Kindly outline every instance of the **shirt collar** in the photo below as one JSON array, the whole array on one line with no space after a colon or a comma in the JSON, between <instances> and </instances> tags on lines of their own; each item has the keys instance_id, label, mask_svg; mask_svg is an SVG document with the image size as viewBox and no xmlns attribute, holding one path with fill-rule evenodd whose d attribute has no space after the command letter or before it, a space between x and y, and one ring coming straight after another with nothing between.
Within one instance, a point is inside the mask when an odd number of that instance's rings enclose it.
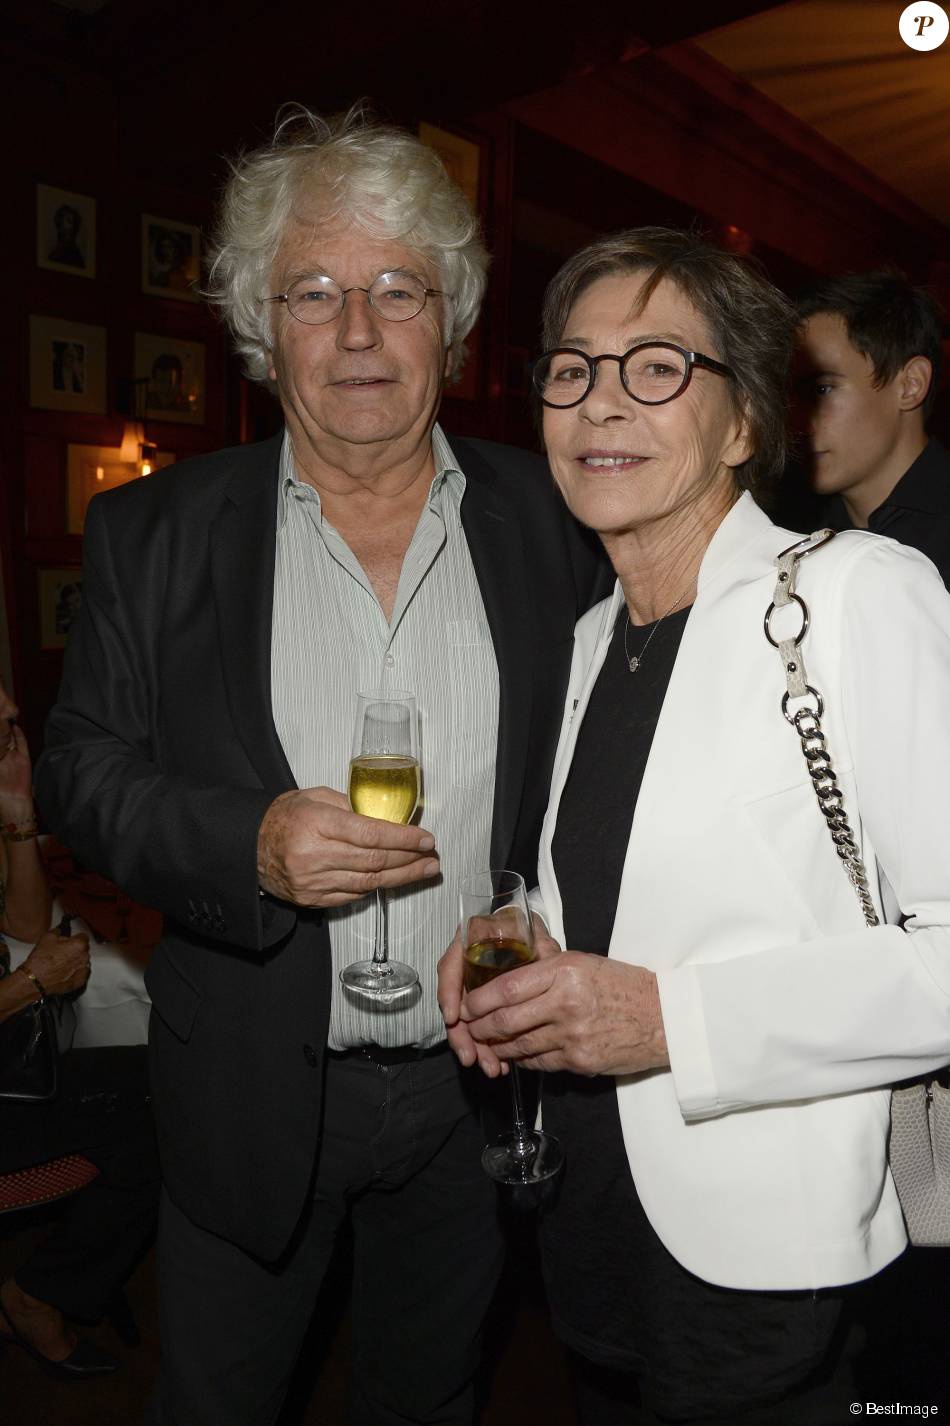
<instances>
[{"instance_id":1,"label":"shirt collar","mask_svg":"<svg viewBox=\"0 0 950 1426\"><path fill-rule=\"evenodd\" d=\"M444 490L454 506L459 506L466 487L466 481L443 430L437 423L432 431L432 446L435 474L430 486L427 505L437 511ZM320 495L314 488L299 478L296 469L289 432L285 428L279 460L279 473L278 530L282 529L286 520L289 500L296 498L312 501L320 512Z\"/></svg>"},{"instance_id":2,"label":"shirt collar","mask_svg":"<svg viewBox=\"0 0 950 1426\"><path fill-rule=\"evenodd\" d=\"M950 458L939 442L931 438L925 448L869 518L873 522L875 517L891 509L911 509L926 513L946 515L950 507L950 481L948 477Z\"/></svg>"}]
</instances>

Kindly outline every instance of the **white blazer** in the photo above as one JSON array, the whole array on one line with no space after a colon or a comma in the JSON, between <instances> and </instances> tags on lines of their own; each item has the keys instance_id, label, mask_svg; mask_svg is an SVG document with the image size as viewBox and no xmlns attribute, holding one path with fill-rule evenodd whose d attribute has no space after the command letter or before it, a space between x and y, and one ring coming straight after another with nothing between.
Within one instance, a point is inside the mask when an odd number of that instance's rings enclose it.
<instances>
[{"instance_id":1,"label":"white blazer","mask_svg":"<svg viewBox=\"0 0 950 1426\"><path fill-rule=\"evenodd\" d=\"M802 645L809 679L825 697L824 732L885 925L869 930L834 849L808 777L798 736L782 716L783 669L762 628L776 579L774 557L798 537L775 527L745 493L719 527L703 559L697 589L654 738L633 820L609 955L656 971L672 1070L617 1078L620 1115L631 1171L653 1229L681 1264L709 1282L744 1289L799 1289L858 1281L899 1255L907 1237L886 1158L890 1083L950 1061L950 598L932 564L916 551L862 531L842 534L800 564L797 587L811 609L812 626ZM623 594L618 588L580 621L540 855L537 903L554 937L564 944L562 907L550 847L579 725L607 649Z\"/></svg>"}]
</instances>

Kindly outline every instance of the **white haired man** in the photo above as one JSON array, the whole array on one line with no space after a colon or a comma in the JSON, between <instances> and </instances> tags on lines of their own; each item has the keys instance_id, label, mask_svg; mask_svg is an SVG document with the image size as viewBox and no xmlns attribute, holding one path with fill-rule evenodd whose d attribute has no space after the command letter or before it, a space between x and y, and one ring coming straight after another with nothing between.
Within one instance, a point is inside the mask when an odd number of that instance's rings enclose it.
<instances>
[{"instance_id":1,"label":"white haired man","mask_svg":"<svg viewBox=\"0 0 950 1426\"><path fill-rule=\"evenodd\" d=\"M167 931L149 969L154 1097L166 1185L160 1241L163 1365L150 1420L163 1426L266 1426L276 1420L335 1238L348 1217L354 1230L353 1364L347 1421L353 1426L470 1422L480 1325L497 1279L502 1249L493 1188L478 1167L483 1136L469 1079L447 1051L435 991L436 962L456 930L458 878L476 867L512 865L531 875L576 617L594 598L599 569L536 457L476 441L448 440L435 423L444 380L457 369L482 296L486 261L472 213L435 156L412 136L352 117L330 123L295 109L267 148L241 159L228 186L210 280L253 377L273 383L286 420L279 439L190 461L94 501L87 518L84 602L37 781L46 817L83 859L165 913ZM343 797L357 690L411 688L420 702L425 785L424 828L357 817ZM338 973L372 944L375 889L399 886L389 920L396 955L417 967L422 992L382 1008L345 995Z\"/></svg>"}]
</instances>

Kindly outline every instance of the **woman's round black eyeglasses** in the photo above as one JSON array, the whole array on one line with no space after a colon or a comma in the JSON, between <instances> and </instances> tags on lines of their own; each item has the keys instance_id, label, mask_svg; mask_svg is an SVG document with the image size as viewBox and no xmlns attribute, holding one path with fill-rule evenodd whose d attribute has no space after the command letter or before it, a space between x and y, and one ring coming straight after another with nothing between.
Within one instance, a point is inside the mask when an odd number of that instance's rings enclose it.
<instances>
[{"instance_id":1,"label":"woman's round black eyeglasses","mask_svg":"<svg viewBox=\"0 0 950 1426\"><path fill-rule=\"evenodd\" d=\"M635 402L647 405L662 405L679 397L689 384L694 368L699 367L734 380L735 374L731 368L703 354L666 342L650 342L635 345L622 355L608 353L592 356L576 348L558 348L543 353L532 366L532 378L534 389L544 405L561 409L577 406L587 398L595 383L599 364L604 361L617 361L624 390Z\"/></svg>"}]
</instances>

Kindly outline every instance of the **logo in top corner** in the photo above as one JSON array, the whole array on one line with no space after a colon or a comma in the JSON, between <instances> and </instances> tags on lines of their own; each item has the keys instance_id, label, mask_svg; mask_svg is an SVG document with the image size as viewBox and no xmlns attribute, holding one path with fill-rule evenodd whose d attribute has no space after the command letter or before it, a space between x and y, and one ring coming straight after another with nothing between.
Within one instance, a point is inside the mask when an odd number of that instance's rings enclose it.
<instances>
[{"instance_id":1,"label":"logo in top corner","mask_svg":"<svg viewBox=\"0 0 950 1426\"><path fill-rule=\"evenodd\" d=\"M950 18L942 7L931 0L917 0L904 9L899 19L899 32L902 39L910 48L919 51L931 51L942 45L946 40L950 31Z\"/></svg>"}]
</instances>

